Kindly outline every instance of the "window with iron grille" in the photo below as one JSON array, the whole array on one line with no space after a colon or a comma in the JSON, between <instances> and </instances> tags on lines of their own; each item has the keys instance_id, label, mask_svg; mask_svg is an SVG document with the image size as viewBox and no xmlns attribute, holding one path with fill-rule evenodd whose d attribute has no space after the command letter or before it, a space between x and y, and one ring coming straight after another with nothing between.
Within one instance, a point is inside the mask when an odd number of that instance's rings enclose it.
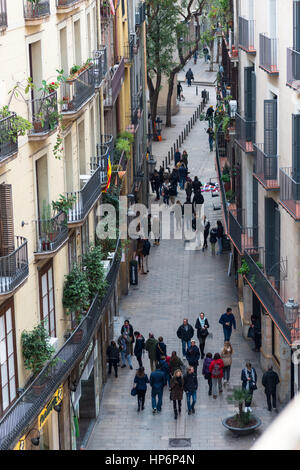
<instances>
[{"instance_id":1,"label":"window with iron grille","mask_svg":"<svg viewBox=\"0 0 300 470\"><path fill-rule=\"evenodd\" d=\"M53 263L51 259L46 265L42 267L39 273L40 302L41 320L43 322L44 326L48 333L52 337L56 337L55 306L54 288L53 273Z\"/></svg>"}]
</instances>

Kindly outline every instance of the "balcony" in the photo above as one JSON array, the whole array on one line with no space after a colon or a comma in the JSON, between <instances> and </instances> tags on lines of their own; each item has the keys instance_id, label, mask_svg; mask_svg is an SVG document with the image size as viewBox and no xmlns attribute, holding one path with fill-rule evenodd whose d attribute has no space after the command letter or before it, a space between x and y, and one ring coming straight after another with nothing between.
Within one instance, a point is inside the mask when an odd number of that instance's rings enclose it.
<instances>
[{"instance_id":1,"label":"balcony","mask_svg":"<svg viewBox=\"0 0 300 470\"><path fill-rule=\"evenodd\" d=\"M26 26L34 26L42 23L50 14L50 4L49 0L43 0L35 4L31 2L28 0L24 0L24 16L26 24Z\"/></svg>"},{"instance_id":2,"label":"balcony","mask_svg":"<svg viewBox=\"0 0 300 470\"><path fill-rule=\"evenodd\" d=\"M288 86L295 90L299 92L300 90L300 52L296 52L298 51L291 49L293 48L288 48L287 51L287 86Z\"/></svg>"},{"instance_id":3,"label":"balcony","mask_svg":"<svg viewBox=\"0 0 300 470\"><path fill-rule=\"evenodd\" d=\"M250 252L255 254L257 251L258 234L257 227L249 227L245 226L245 214L244 210L236 209L230 209L229 212L228 235L241 256L246 249Z\"/></svg>"},{"instance_id":4,"label":"balcony","mask_svg":"<svg viewBox=\"0 0 300 470\"><path fill-rule=\"evenodd\" d=\"M238 50L234 44L232 44L234 37L233 32L230 28L229 30L225 32L223 30L222 34L229 59L233 62L237 62L238 60Z\"/></svg>"},{"instance_id":5,"label":"balcony","mask_svg":"<svg viewBox=\"0 0 300 470\"><path fill-rule=\"evenodd\" d=\"M79 224L83 222L100 195L103 188L107 182L107 168L109 152L109 147L106 145L97 145L97 156L90 159L90 175L82 175L80 176L83 186L81 190L73 192L67 193L67 197L71 197L74 198L74 202L73 206L68 213L68 224L73 225Z\"/></svg>"},{"instance_id":6,"label":"balcony","mask_svg":"<svg viewBox=\"0 0 300 470\"><path fill-rule=\"evenodd\" d=\"M228 231L228 221L229 215L228 206L226 198L226 194L223 180L222 179L222 170L225 163L221 159L225 160L227 153L227 141L225 140L224 133L219 131L217 134L216 145L216 165L220 191L220 197L222 205L223 212L223 216L226 234Z\"/></svg>"},{"instance_id":7,"label":"balcony","mask_svg":"<svg viewBox=\"0 0 300 470\"><path fill-rule=\"evenodd\" d=\"M6 29L8 24L7 21L7 13L6 0L0 0L0 31Z\"/></svg>"},{"instance_id":8,"label":"balcony","mask_svg":"<svg viewBox=\"0 0 300 470\"><path fill-rule=\"evenodd\" d=\"M11 160L17 156L18 150L18 138L15 129L14 121L17 117L15 113L11 112L4 113L0 111L0 166L7 163Z\"/></svg>"},{"instance_id":9,"label":"balcony","mask_svg":"<svg viewBox=\"0 0 300 470\"><path fill-rule=\"evenodd\" d=\"M131 64L133 60L135 47L134 46L135 42L135 38L132 36L131 35L129 42L124 45L124 58L125 64Z\"/></svg>"},{"instance_id":10,"label":"balcony","mask_svg":"<svg viewBox=\"0 0 300 470\"><path fill-rule=\"evenodd\" d=\"M277 75L279 74L277 58L277 38L270 38L264 34L260 34L259 37L260 54L259 61L259 67L271 75Z\"/></svg>"},{"instance_id":11,"label":"balcony","mask_svg":"<svg viewBox=\"0 0 300 470\"><path fill-rule=\"evenodd\" d=\"M83 331L81 342L75 341L76 329L73 333L66 341L54 357L52 361L45 366L35 379L9 409L0 421L0 450L6 450L13 449L20 438L37 418L42 409L49 402L49 398L55 393L59 386L67 380L75 366L85 354L97 330L99 324L107 309L110 304L117 280L121 261L121 242L117 239L114 256L109 265L106 275L107 286L102 297L96 296L90 306L87 313L83 318L77 329ZM33 386L45 384L39 396L34 392Z\"/></svg>"},{"instance_id":12,"label":"balcony","mask_svg":"<svg viewBox=\"0 0 300 470\"><path fill-rule=\"evenodd\" d=\"M58 122L57 91L38 99L29 102L29 119L33 126L28 136L30 140L42 140L46 138L58 127Z\"/></svg>"},{"instance_id":13,"label":"balcony","mask_svg":"<svg viewBox=\"0 0 300 470\"><path fill-rule=\"evenodd\" d=\"M146 14L146 8L145 2L140 2L140 3L136 10L135 21L136 26L141 26L145 20Z\"/></svg>"},{"instance_id":14,"label":"balcony","mask_svg":"<svg viewBox=\"0 0 300 470\"><path fill-rule=\"evenodd\" d=\"M25 238L17 236L19 237L15 237L15 248L13 252L5 256L0 257L0 298L3 296L10 295L25 281L28 276L29 272L29 268L27 248L27 241Z\"/></svg>"},{"instance_id":15,"label":"balcony","mask_svg":"<svg viewBox=\"0 0 300 470\"><path fill-rule=\"evenodd\" d=\"M99 88L106 75L108 69L107 64L107 50L106 46L100 46L100 49L95 51L94 54L93 64L94 64L95 87L95 88Z\"/></svg>"},{"instance_id":16,"label":"balcony","mask_svg":"<svg viewBox=\"0 0 300 470\"><path fill-rule=\"evenodd\" d=\"M247 19L243 17L239 17L239 42L238 47L245 51L246 52L252 54L256 54L256 50L254 46L254 28L255 24L254 20L247 20Z\"/></svg>"},{"instance_id":17,"label":"balcony","mask_svg":"<svg viewBox=\"0 0 300 470\"><path fill-rule=\"evenodd\" d=\"M235 140L237 144L241 147L243 151L247 153L250 152L250 153L254 151L253 143L255 142L255 135L256 121L249 120L241 117L237 112L235 116L236 122L236 136Z\"/></svg>"},{"instance_id":18,"label":"balcony","mask_svg":"<svg viewBox=\"0 0 300 470\"><path fill-rule=\"evenodd\" d=\"M131 121L134 126L135 130L136 131L138 127L140 118L141 118L143 110L143 93L142 89L139 93L135 94L132 100L132 106Z\"/></svg>"},{"instance_id":19,"label":"balcony","mask_svg":"<svg viewBox=\"0 0 300 470\"><path fill-rule=\"evenodd\" d=\"M76 119L79 115L82 109L93 97L95 93L95 79L94 66L89 64L89 67L82 71L76 76L68 78L67 81L62 84L63 101L61 113L62 113L63 119Z\"/></svg>"},{"instance_id":20,"label":"balcony","mask_svg":"<svg viewBox=\"0 0 300 470\"><path fill-rule=\"evenodd\" d=\"M264 151L264 144L255 144L254 147L256 152L256 156L254 168L254 176L259 182L266 190L279 190L278 169L278 155L267 155Z\"/></svg>"},{"instance_id":21,"label":"balcony","mask_svg":"<svg viewBox=\"0 0 300 470\"><path fill-rule=\"evenodd\" d=\"M36 221L36 227L37 243L35 255L38 258L43 258L47 257L52 256L64 245L68 238L68 229L67 220L66 216L64 212L61 212L54 217L50 219L40 219Z\"/></svg>"},{"instance_id":22,"label":"balcony","mask_svg":"<svg viewBox=\"0 0 300 470\"><path fill-rule=\"evenodd\" d=\"M114 162L114 139L112 135L101 135L100 138L100 148L102 147L103 149L106 145L108 148L108 154L110 157L112 162L113 160ZM98 152L99 154L99 151Z\"/></svg>"},{"instance_id":23,"label":"balcony","mask_svg":"<svg viewBox=\"0 0 300 470\"><path fill-rule=\"evenodd\" d=\"M285 168L279 168L280 194L279 202L295 220L300 220L300 176L295 173L291 167L287 167Z\"/></svg>"},{"instance_id":24,"label":"balcony","mask_svg":"<svg viewBox=\"0 0 300 470\"><path fill-rule=\"evenodd\" d=\"M113 107L118 97L122 87L124 81L125 75L125 67L124 58L120 58L119 62L111 69L111 76L106 90L104 90L104 107L109 108Z\"/></svg>"},{"instance_id":25,"label":"balcony","mask_svg":"<svg viewBox=\"0 0 300 470\"><path fill-rule=\"evenodd\" d=\"M292 340L291 330L290 329L286 322L284 310L284 302L262 269L258 265L253 255L246 250L244 254L244 258L249 267L249 273L245 277L247 282L256 295L260 302L289 344L291 344Z\"/></svg>"},{"instance_id":26,"label":"balcony","mask_svg":"<svg viewBox=\"0 0 300 470\"><path fill-rule=\"evenodd\" d=\"M80 4L83 0L56 0L56 3L57 13L67 13L72 11L73 9L78 8L79 8Z\"/></svg>"},{"instance_id":27,"label":"balcony","mask_svg":"<svg viewBox=\"0 0 300 470\"><path fill-rule=\"evenodd\" d=\"M104 2L107 4L101 4L100 7L101 22L109 22L113 17L111 10L111 8L107 3L109 2Z\"/></svg>"}]
</instances>

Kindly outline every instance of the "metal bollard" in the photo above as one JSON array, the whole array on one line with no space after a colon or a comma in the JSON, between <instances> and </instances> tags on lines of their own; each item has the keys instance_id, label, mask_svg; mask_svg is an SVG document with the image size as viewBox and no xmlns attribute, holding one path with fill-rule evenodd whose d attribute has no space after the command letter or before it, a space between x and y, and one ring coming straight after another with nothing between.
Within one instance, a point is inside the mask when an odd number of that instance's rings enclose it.
<instances>
[{"instance_id":1,"label":"metal bollard","mask_svg":"<svg viewBox=\"0 0 300 470\"><path fill-rule=\"evenodd\" d=\"M176 148L176 144L174 142L173 146L174 150L174 154L175 156Z\"/></svg>"},{"instance_id":2,"label":"metal bollard","mask_svg":"<svg viewBox=\"0 0 300 470\"><path fill-rule=\"evenodd\" d=\"M164 170L164 161L162 161L162 166Z\"/></svg>"},{"instance_id":3,"label":"metal bollard","mask_svg":"<svg viewBox=\"0 0 300 470\"><path fill-rule=\"evenodd\" d=\"M179 134L179 147L181 147L181 136Z\"/></svg>"},{"instance_id":4,"label":"metal bollard","mask_svg":"<svg viewBox=\"0 0 300 470\"><path fill-rule=\"evenodd\" d=\"M171 160L173 160L174 159L173 146L171 149Z\"/></svg>"},{"instance_id":5,"label":"metal bollard","mask_svg":"<svg viewBox=\"0 0 300 470\"><path fill-rule=\"evenodd\" d=\"M181 135L181 139L183 144L184 138L184 134L182 130Z\"/></svg>"},{"instance_id":6,"label":"metal bollard","mask_svg":"<svg viewBox=\"0 0 300 470\"><path fill-rule=\"evenodd\" d=\"M168 163L170 166L170 151L168 151Z\"/></svg>"},{"instance_id":7,"label":"metal bollard","mask_svg":"<svg viewBox=\"0 0 300 470\"><path fill-rule=\"evenodd\" d=\"M168 165L167 161L167 157L165 157L165 165L166 169Z\"/></svg>"},{"instance_id":8,"label":"metal bollard","mask_svg":"<svg viewBox=\"0 0 300 470\"><path fill-rule=\"evenodd\" d=\"M196 96L198 96L198 86L196 86Z\"/></svg>"},{"instance_id":9,"label":"metal bollard","mask_svg":"<svg viewBox=\"0 0 300 470\"><path fill-rule=\"evenodd\" d=\"M176 139L176 147L179 148L178 141L178 139Z\"/></svg>"}]
</instances>

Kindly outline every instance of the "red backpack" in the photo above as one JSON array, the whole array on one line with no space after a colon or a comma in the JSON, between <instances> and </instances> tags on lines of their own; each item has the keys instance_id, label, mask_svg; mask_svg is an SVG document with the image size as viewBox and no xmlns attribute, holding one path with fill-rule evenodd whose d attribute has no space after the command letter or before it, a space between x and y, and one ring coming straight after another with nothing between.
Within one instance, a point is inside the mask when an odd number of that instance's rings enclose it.
<instances>
[{"instance_id":1,"label":"red backpack","mask_svg":"<svg viewBox=\"0 0 300 470\"><path fill-rule=\"evenodd\" d=\"M213 377L217 378L221 377L221 368L219 363L215 362L214 363L212 370L212 373L211 373Z\"/></svg>"}]
</instances>

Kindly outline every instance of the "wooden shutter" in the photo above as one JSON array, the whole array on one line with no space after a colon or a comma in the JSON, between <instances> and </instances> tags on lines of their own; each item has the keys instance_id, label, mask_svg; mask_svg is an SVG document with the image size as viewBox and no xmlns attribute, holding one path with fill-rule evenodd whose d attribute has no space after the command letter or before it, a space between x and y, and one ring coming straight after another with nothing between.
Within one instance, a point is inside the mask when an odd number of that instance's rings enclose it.
<instances>
[{"instance_id":1,"label":"wooden shutter","mask_svg":"<svg viewBox=\"0 0 300 470\"><path fill-rule=\"evenodd\" d=\"M13 217L12 194L12 185L1 184L0 187L0 256L6 256L14 251L14 236Z\"/></svg>"}]
</instances>

